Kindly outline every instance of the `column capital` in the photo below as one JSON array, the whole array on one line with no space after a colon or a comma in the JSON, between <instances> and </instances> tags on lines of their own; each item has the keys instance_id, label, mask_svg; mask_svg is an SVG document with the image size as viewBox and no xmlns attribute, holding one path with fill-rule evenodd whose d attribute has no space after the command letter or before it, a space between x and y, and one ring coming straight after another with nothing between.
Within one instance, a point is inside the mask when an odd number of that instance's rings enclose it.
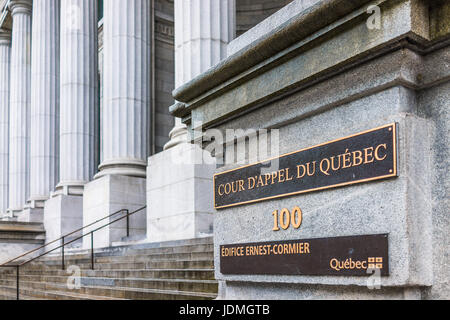
<instances>
[{"instance_id":1,"label":"column capital","mask_svg":"<svg viewBox=\"0 0 450 320\"><path fill-rule=\"evenodd\" d=\"M10 45L11 43L11 31L6 29L0 29L0 45Z\"/></svg>"},{"instance_id":2,"label":"column capital","mask_svg":"<svg viewBox=\"0 0 450 320\"><path fill-rule=\"evenodd\" d=\"M32 0L14 0L10 2L8 7L11 12L12 16L19 13L32 15L31 14L32 10Z\"/></svg>"}]
</instances>

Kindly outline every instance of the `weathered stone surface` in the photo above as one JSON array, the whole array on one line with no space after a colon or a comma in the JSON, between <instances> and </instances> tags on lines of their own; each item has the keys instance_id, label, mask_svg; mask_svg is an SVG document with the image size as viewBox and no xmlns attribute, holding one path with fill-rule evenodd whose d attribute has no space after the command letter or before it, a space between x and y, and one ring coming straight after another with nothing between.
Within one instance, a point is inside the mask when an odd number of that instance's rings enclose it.
<instances>
[{"instance_id":1,"label":"weathered stone surface","mask_svg":"<svg viewBox=\"0 0 450 320\"><path fill-rule=\"evenodd\" d=\"M443 0L439 0L430 2L430 26L431 38L436 39L434 38L439 38L447 36L450 32L450 2Z\"/></svg>"},{"instance_id":2,"label":"weathered stone surface","mask_svg":"<svg viewBox=\"0 0 450 320\"><path fill-rule=\"evenodd\" d=\"M442 250L446 250L448 221L443 215L448 209L448 184L443 183L448 167L447 152L448 114L443 108L448 99L449 61L448 36L441 37L438 44L428 21L430 17L445 16L443 8L438 15L427 1L376 1L382 11L382 25L380 30L369 30L366 24L368 2L359 2L359 7L343 7L333 13L331 9L338 1L326 1L297 14L293 18L176 91L174 97L183 102L172 109L193 130L195 123L223 132L227 129L279 129L281 155L395 122L399 125L399 178L256 203L214 212L216 278L220 281L220 297L226 299L299 299L329 298L349 299L382 297L392 299L448 298L448 257ZM368 290L370 278L352 277L224 275L220 273L220 245L230 244L389 233L390 276L381 278L381 290ZM299 206L303 212L303 223L300 229L274 232L272 211ZM333 19L327 26L306 25L305 21L320 13L326 19ZM239 164L227 163L220 171L236 168ZM290 44L274 41L289 36L293 40ZM238 65L243 56L251 61ZM293 31L301 26L305 27L298 34Z\"/></svg>"},{"instance_id":3,"label":"weathered stone surface","mask_svg":"<svg viewBox=\"0 0 450 320\"><path fill-rule=\"evenodd\" d=\"M426 263L431 260L431 208L429 204L430 188L429 178L422 173L430 171L430 159L426 152L429 130L425 121L413 115L406 116L402 111L415 109L412 92L402 88L395 88L340 106L307 119L280 127L281 153L297 150L393 122L398 122L400 131L400 171L398 179L361 185L260 203L216 212L215 227L216 262L219 266L218 245L225 244L280 240L305 239L309 238L388 233L390 237L390 258L391 276L383 280L383 286L428 285L432 283L431 265ZM238 281L284 282L289 283L309 283L333 285L351 285L367 286L367 279L360 278L308 277L286 277L224 276L217 272L216 278ZM272 212L277 208L292 208L299 205L305 215L301 230L291 230L276 233L272 231ZM426 246L418 250L409 249L418 246ZM412 230L423 227L421 232ZM422 212L419 217L414 212ZM297 137L308 137L301 140Z\"/></svg>"},{"instance_id":4,"label":"weathered stone surface","mask_svg":"<svg viewBox=\"0 0 450 320\"><path fill-rule=\"evenodd\" d=\"M383 288L376 290L372 290L362 287L353 287L331 286L323 285L319 286L307 285L298 285L274 283L255 284L250 282L243 283L241 282L229 282L227 283L219 282L219 295L218 299L229 300L237 300L241 299L256 300L313 300L319 297L322 300L361 300L416 300L421 298L421 294L419 290L415 289L395 288Z\"/></svg>"},{"instance_id":5,"label":"weathered stone surface","mask_svg":"<svg viewBox=\"0 0 450 320\"><path fill-rule=\"evenodd\" d=\"M431 160L432 164L430 182L432 186L431 191L432 228L433 254L433 286L424 291L424 296L428 299L441 299L450 297L450 278L448 249L450 242L450 236L448 231L448 227L450 223L450 217L448 213L450 208L450 200L448 196L450 188L450 183L448 178L449 166L448 160L450 155L449 144L450 119L448 107L450 99L450 82L444 83L420 92L417 97L418 104L422 107L417 110L421 117L426 118L431 128L430 140Z\"/></svg>"}]
</instances>

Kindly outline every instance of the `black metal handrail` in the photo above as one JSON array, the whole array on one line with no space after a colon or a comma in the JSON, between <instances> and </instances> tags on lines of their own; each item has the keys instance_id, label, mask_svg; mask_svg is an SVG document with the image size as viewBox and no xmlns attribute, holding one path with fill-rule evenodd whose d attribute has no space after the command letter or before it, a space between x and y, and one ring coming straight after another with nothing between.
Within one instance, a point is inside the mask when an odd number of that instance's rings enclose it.
<instances>
[{"instance_id":1,"label":"black metal handrail","mask_svg":"<svg viewBox=\"0 0 450 320\"><path fill-rule=\"evenodd\" d=\"M145 206L131 213L127 209L123 209L83 227L63 236L40 247L19 256L1 265L0 268L16 268L16 289L17 300L20 300L20 290L19 286L20 274L20 267L28 264L61 248L62 258L62 269L65 270L65 259L64 248L69 245L89 235L91 236L91 268L93 271L95 266L94 237L94 233L104 228L124 219L127 219L127 238L130 235L129 230L130 225L129 222L129 217L147 208ZM106 219L107 219L112 217L122 212L126 212L126 215L110 222L86 233L66 243L65 239L72 235L96 224ZM63 244L38 256L19 264L10 265L12 262L24 257L59 241Z\"/></svg>"}]
</instances>

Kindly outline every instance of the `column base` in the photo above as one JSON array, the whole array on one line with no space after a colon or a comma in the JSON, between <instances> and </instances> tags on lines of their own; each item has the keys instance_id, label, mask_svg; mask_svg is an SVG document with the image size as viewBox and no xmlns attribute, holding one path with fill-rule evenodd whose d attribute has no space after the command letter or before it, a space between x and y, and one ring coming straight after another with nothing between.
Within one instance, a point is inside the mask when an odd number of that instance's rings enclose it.
<instances>
[{"instance_id":1,"label":"column base","mask_svg":"<svg viewBox=\"0 0 450 320\"><path fill-rule=\"evenodd\" d=\"M35 197L30 199L25 207L25 208L40 209L44 209L45 206L45 202L50 198L46 197Z\"/></svg>"},{"instance_id":2,"label":"column base","mask_svg":"<svg viewBox=\"0 0 450 320\"><path fill-rule=\"evenodd\" d=\"M124 176L142 178L146 178L146 169L147 163L144 161L138 160L122 159L111 161L104 161L99 167L100 172L93 179L99 179L105 176L111 175L112 176L116 175L117 176Z\"/></svg>"},{"instance_id":3,"label":"column base","mask_svg":"<svg viewBox=\"0 0 450 320\"><path fill-rule=\"evenodd\" d=\"M34 198L29 200L22 210L18 210L12 215L15 216L17 221L22 222L34 222L43 223L44 219L44 208L46 199L42 197L40 198Z\"/></svg>"},{"instance_id":4,"label":"column base","mask_svg":"<svg viewBox=\"0 0 450 320\"><path fill-rule=\"evenodd\" d=\"M154 156L149 159L147 193L147 239L151 242L155 242L190 239L211 236L213 232L213 175L215 171L215 160L198 146L186 143L182 143Z\"/></svg>"},{"instance_id":5,"label":"column base","mask_svg":"<svg viewBox=\"0 0 450 320\"><path fill-rule=\"evenodd\" d=\"M46 232L46 238L47 242L53 241L82 227L83 221L83 198L79 196L59 195L49 199L45 202L44 215L44 224ZM65 242L69 242L77 237L81 236L82 232L70 236ZM81 247L81 240L73 243L68 247ZM55 247L61 245L61 243L55 243ZM48 250L51 248L45 248Z\"/></svg>"},{"instance_id":6,"label":"column base","mask_svg":"<svg viewBox=\"0 0 450 320\"><path fill-rule=\"evenodd\" d=\"M168 150L177 146L178 145L182 144L187 142L188 138L188 133L186 125L182 124L177 124L172 130L169 134L170 139L168 143L164 146L164 150Z\"/></svg>"},{"instance_id":7,"label":"column base","mask_svg":"<svg viewBox=\"0 0 450 320\"><path fill-rule=\"evenodd\" d=\"M24 209L23 208L20 208L16 209L8 209L6 213L7 220L14 221L18 221L18 218L22 213Z\"/></svg>"},{"instance_id":8,"label":"column base","mask_svg":"<svg viewBox=\"0 0 450 320\"><path fill-rule=\"evenodd\" d=\"M64 182L57 185L54 192L51 193L50 197L56 197L61 195L72 196L82 196L84 191L84 187L86 183L86 182L75 181L73 182Z\"/></svg>"},{"instance_id":9,"label":"column base","mask_svg":"<svg viewBox=\"0 0 450 320\"><path fill-rule=\"evenodd\" d=\"M131 212L146 206L146 179L137 177L132 177L116 175L107 175L96 179L85 186L83 201L83 225L87 225L118 211L123 209L127 209ZM94 248L100 248L109 247L114 242L120 242L126 240L127 235L126 228L126 219L123 219L94 233ZM146 237L146 209L130 217L130 238L137 239ZM110 218L102 221L83 231L87 233L119 218L124 216L124 214L118 214ZM83 247L86 249L91 248L91 237L88 236L83 239Z\"/></svg>"},{"instance_id":10,"label":"column base","mask_svg":"<svg viewBox=\"0 0 450 320\"><path fill-rule=\"evenodd\" d=\"M17 219L17 215L23 211L21 210L15 210L17 211L12 210L8 210L2 215L1 220L4 221L16 221Z\"/></svg>"}]
</instances>

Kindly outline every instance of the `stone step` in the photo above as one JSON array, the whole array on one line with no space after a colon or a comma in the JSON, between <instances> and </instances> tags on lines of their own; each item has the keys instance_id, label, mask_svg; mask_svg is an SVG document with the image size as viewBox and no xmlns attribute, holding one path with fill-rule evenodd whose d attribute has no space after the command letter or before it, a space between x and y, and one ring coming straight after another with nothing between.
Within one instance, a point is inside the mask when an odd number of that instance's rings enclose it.
<instances>
[{"instance_id":1,"label":"stone step","mask_svg":"<svg viewBox=\"0 0 450 320\"><path fill-rule=\"evenodd\" d=\"M4 293L1 292L1 289L0 292L0 301L6 301L17 300L17 298L16 294ZM21 295L20 298L20 300L36 300L36 298L29 296ZM43 298L39 300L48 300L50 299L45 299Z\"/></svg>"},{"instance_id":2,"label":"stone step","mask_svg":"<svg viewBox=\"0 0 450 320\"><path fill-rule=\"evenodd\" d=\"M137 256L152 255L164 255L188 254L192 253L193 257L197 254L201 255L205 252L213 252L213 238L200 238L196 239L156 243L150 243L118 247L111 247L99 249L95 249L95 254L96 258L101 257L109 258L107 257ZM90 250L66 248L65 256L67 260L79 260L90 259L91 254ZM56 261L61 260L61 253L54 252L41 258L42 261ZM14 263L23 262L30 259L33 255L17 261Z\"/></svg>"},{"instance_id":3,"label":"stone step","mask_svg":"<svg viewBox=\"0 0 450 320\"><path fill-rule=\"evenodd\" d=\"M214 280L196 280L174 279L161 279L117 278L93 278L81 278L80 280L82 285L91 286L114 287L123 287L143 289L150 289L197 292L217 294L218 288L218 282ZM53 283L63 285L67 284L69 276L55 276L35 275L33 276L27 275L20 278L21 283L32 282L36 282ZM16 278L12 275L0 278L0 286L5 286L14 287L16 283Z\"/></svg>"},{"instance_id":4,"label":"stone step","mask_svg":"<svg viewBox=\"0 0 450 320\"><path fill-rule=\"evenodd\" d=\"M214 254L211 250L207 252L179 253L169 254L160 254L138 255L110 256L103 257L95 255L95 264L108 263L139 263L151 261L179 261L181 260L186 261L209 260L214 260ZM86 255L74 257L70 256L65 256L66 265L75 265L92 263L90 254L86 254ZM35 261L39 263L44 263L48 265L61 265L61 256L51 258L49 259L40 259Z\"/></svg>"},{"instance_id":5,"label":"stone step","mask_svg":"<svg viewBox=\"0 0 450 320\"><path fill-rule=\"evenodd\" d=\"M114 261L142 262L147 261L161 261L184 260L191 260L189 261L214 259L214 251L203 251L205 252L171 253L159 253L140 255L133 255L110 257L96 257L96 262L101 263L106 263Z\"/></svg>"},{"instance_id":6,"label":"stone step","mask_svg":"<svg viewBox=\"0 0 450 320\"><path fill-rule=\"evenodd\" d=\"M101 249L97 250L96 248L94 251L96 256L101 257L109 257L139 255L166 254L188 253L207 252L214 252L214 244L200 244L198 245L189 245L170 247L162 247L143 249L123 249L115 251L104 251ZM85 258L86 256L90 256L91 252L89 249L80 252L74 253L67 252L66 255L69 258L76 259ZM56 255L43 257L42 260L48 261L55 260L59 259L60 254Z\"/></svg>"},{"instance_id":7,"label":"stone step","mask_svg":"<svg viewBox=\"0 0 450 320\"><path fill-rule=\"evenodd\" d=\"M20 299L29 300L126 300L117 298L115 299L108 297L90 295L73 292L53 291L42 291L34 289L22 288L20 290ZM16 300L16 287L10 287L0 286L0 295L10 297L8 300Z\"/></svg>"},{"instance_id":8,"label":"stone step","mask_svg":"<svg viewBox=\"0 0 450 320\"><path fill-rule=\"evenodd\" d=\"M213 260L172 260L152 261L147 259L148 262L121 262L95 263L95 269L98 270L125 269L161 269L165 268L172 269L183 269L187 268L202 269L202 268L209 269L215 268ZM22 270L50 270L62 268L62 261L52 261L50 262L40 262L26 265L20 269ZM65 261L66 268L71 265L75 265L82 269L91 269L91 260L80 263L74 264L70 261Z\"/></svg>"},{"instance_id":9,"label":"stone step","mask_svg":"<svg viewBox=\"0 0 450 320\"><path fill-rule=\"evenodd\" d=\"M211 244L213 244L213 236L196 238L191 239L179 240L160 242L151 242L153 243L145 242L145 238L140 241L133 241L133 237L131 237L131 241L124 241L112 243L112 249L123 248L143 249L148 248L167 247L171 247L185 245Z\"/></svg>"},{"instance_id":10,"label":"stone step","mask_svg":"<svg viewBox=\"0 0 450 320\"><path fill-rule=\"evenodd\" d=\"M81 269L81 277L93 277L116 278L149 278L172 279L186 279L209 280L214 280L214 269L172 269L132 270L118 270L114 269L110 270L86 270ZM62 276L67 276L67 272L64 270L54 269L42 270L36 269L38 270L21 270L20 275L41 275L45 273L45 275ZM15 270L7 270L3 273L6 274L15 275Z\"/></svg>"},{"instance_id":11,"label":"stone step","mask_svg":"<svg viewBox=\"0 0 450 320\"><path fill-rule=\"evenodd\" d=\"M43 224L41 223L26 222L6 221L1 221L0 224L0 232L19 232L40 233L45 233L45 229Z\"/></svg>"},{"instance_id":12,"label":"stone step","mask_svg":"<svg viewBox=\"0 0 450 320\"><path fill-rule=\"evenodd\" d=\"M44 227L42 223L32 223L9 221L0 221L0 242L26 243L31 244L37 244L41 245L44 244L45 238L45 231Z\"/></svg>"},{"instance_id":13,"label":"stone step","mask_svg":"<svg viewBox=\"0 0 450 320\"><path fill-rule=\"evenodd\" d=\"M16 243L25 243L30 244L43 245L45 241L45 234L32 233L20 232L21 233L15 232L0 232L0 242L5 243L9 242Z\"/></svg>"},{"instance_id":14,"label":"stone step","mask_svg":"<svg viewBox=\"0 0 450 320\"><path fill-rule=\"evenodd\" d=\"M149 249L154 248L176 247L181 246L188 246L206 244L213 244L214 242L213 237L204 237L202 238L198 238L182 240L168 241L162 242L158 242L135 244L125 244L120 246L110 247L104 249L105 252L109 251L126 250L132 249L133 250Z\"/></svg>"},{"instance_id":15,"label":"stone step","mask_svg":"<svg viewBox=\"0 0 450 320\"><path fill-rule=\"evenodd\" d=\"M95 261L99 263L107 262L126 261L134 261L138 262L138 260L145 261L157 259L166 260L176 259L177 260L198 260L213 259L214 252L211 244L206 247L187 247L170 249L166 249L162 252L152 250L151 252L147 252L147 250L141 251L121 252L116 255L112 255L112 253L101 253L95 252ZM91 262L91 253L89 250L82 254L71 255L65 254L65 259L68 263L73 264ZM45 256L36 261L52 263L50 262L61 263L61 254L57 254L59 255ZM23 262L27 260L20 260L17 262Z\"/></svg>"},{"instance_id":16,"label":"stone step","mask_svg":"<svg viewBox=\"0 0 450 320\"><path fill-rule=\"evenodd\" d=\"M144 253L151 253L152 250L158 252L158 250L171 249L175 248L192 247L206 245L213 246L213 238L201 238L197 239L175 241L155 243L148 243L132 245L120 246L115 247L113 246L94 250L98 256L111 256L132 255ZM66 255L70 255L76 257L82 257L85 255L90 254L90 249L82 249L66 248ZM46 259L51 259L53 254L49 254L51 255L46 256Z\"/></svg>"},{"instance_id":17,"label":"stone step","mask_svg":"<svg viewBox=\"0 0 450 320\"><path fill-rule=\"evenodd\" d=\"M64 295L72 297L85 298L99 300L113 299L154 300L199 300L212 299L216 298L217 294L167 290L120 287L82 286L80 288L71 290L65 285L52 283L36 282L21 282L20 289L25 295L39 298L42 297L48 298L46 297L54 298L48 295L48 293L59 295ZM0 291L3 291L3 288L12 288L10 287L0 287Z\"/></svg>"}]
</instances>

